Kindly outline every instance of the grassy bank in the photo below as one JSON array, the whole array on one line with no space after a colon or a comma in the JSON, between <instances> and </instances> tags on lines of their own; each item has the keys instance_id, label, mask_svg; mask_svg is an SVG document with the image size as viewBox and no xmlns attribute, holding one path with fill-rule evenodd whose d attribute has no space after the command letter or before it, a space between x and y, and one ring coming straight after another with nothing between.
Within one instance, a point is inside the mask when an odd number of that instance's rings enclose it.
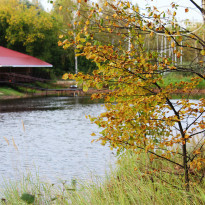
<instances>
[{"instance_id":1,"label":"grassy bank","mask_svg":"<svg viewBox=\"0 0 205 205\"><path fill-rule=\"evenodd\" d=\"M10 183L4 188L3 193L4 196L3 201L7 204L28 204L23 202L28 199L35 200L35 204L62 204L73 204L78 205L85 204L100 205L98 204L106 205L110 204L117 205L126 205L130 204L137 205L147 205L154 204L158 205L189 204L205 204L205 184L203 180L201 184L194 183L194 174L192 177L191 175L193 183L190 184L190 193L188 193L184 190L183 175L181 171L175 166L170 167L170 164L166 164L167 162L160 160L153 163L155 164L151 164L146 154L139 155L129 154L125 154L119 161L118 168L109 174L103 181L95 180L95 182L87 184L78 184L78 188L76 190L75 181L69 185L62 183L61 186L46 183L42 183L38 180L34 180L30 177L24 178L21 182L13 184ZM136 160L140 157L140 161ZM151 167L155 169L149 169Z\"/></svg>"},{"instance_id":2,"label":"grassy bank","mask_svg":"<svg viewBox=\"0 0 205 205\"><path fill-rule=\"evenodd\" d=\"M168 74L167 74L163 77L164 81L164 86L166 86L172 83L174 85L176 83L178 83L182 81L185 82L192 82L191 79L194 76L191 76L187 75L187 76L183 74L170 73ZM205 89L205 82L203 79L196 87L196 89Z\"/></svg>"},{"instance_id":3,"label":"grassy bank","mask_svg":"<svg viewBox=\"0 0 205 205\"><path fill-rule=\"evenodd\" d=\"M24 93L21 92L16 90L16 89L6 86L2 86L4 87L0 87L0 99L4 97L9 97L7 96L16 97L20 97L24 96Z\"/></svg>"},{"instance_id":4,"label":"grassy bank","mask_svg":"<svg viewBox=\"0 0 205 205\"><path fill-rule=\"evenodd\" d=\"M28 87L24 87L19 85L14 86L10 86L2 85L0 87L0 99L14 98L27 97L32 96L35 94L37 95L42 93L43 92L35 88L53 89L60 89L65 88L66 85L64 84L59 84L55 82L47 83L35 82L37 83L28 84L27 83ZM32 87L34 88L31 88Z\"/></svg>"}]
</instances>

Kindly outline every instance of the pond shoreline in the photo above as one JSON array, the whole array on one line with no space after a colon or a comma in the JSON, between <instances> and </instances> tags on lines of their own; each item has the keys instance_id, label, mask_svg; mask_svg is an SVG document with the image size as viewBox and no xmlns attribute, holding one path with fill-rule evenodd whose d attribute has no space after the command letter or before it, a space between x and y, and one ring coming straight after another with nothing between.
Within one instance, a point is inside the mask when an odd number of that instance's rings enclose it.
<instances>
[{"instance_id":1,"label":"pond shoreline","mask_svg":"<svg viewBox=\"0 0 205 205\"><path fill-rule=\"evenodd\" d=\"M88 92L83 92L82 89L78 90L73 90L72 92L68 93L67 93L63 91L56 92L50 91L45 91L36 93L28 94L21 93L21 95L0 95L0 100L7 100L12 99L27 98L35 97L56 96L61 96L61 97L65 96L69 96L71 97L76 95L81 96L87 96L91 95L95 93L102 93L109 92L109 90L108 89L100 90L94 89L92 88L87 91ZM201 95L205 95L205 89L195 89L189 93L193 96ZM180 90L177 91L172 94L175 95L179 95L184 94L184 92Z\"/></svg>"}]
</instances>

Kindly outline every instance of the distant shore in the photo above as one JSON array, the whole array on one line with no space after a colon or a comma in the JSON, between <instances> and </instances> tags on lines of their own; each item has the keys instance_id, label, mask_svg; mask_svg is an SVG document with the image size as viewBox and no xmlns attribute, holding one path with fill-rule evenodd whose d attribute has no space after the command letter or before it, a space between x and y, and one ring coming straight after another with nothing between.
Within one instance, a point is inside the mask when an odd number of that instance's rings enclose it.
<instances>
[{"instance_id":1,"label":"distant shore","mask_svg":"<svg viewBox=\"0 0 205 205\"><path fill-rule=\"evenodd\" d=\"M56 92L52 91L45 91L33 93L27 94L23 93L12 95L5 95L2 93L0 93L0 100L16 99L23 98L37 97L50 96L77 96L75 95L82 96L91 95L95 93L99 93L108 92L110 91L108 89L100 90L94 89L92 88L87 91L88 92L84 92L81 90L73 90L73 91L69 93L65 91L60 91ZM204 95L205 97L205 89L195 89L189 94L192 96L199 96ZM172 94L175 95L179 95L183 94L183 92L179 90L176 92Z\"/></svg>"}]
</instances>

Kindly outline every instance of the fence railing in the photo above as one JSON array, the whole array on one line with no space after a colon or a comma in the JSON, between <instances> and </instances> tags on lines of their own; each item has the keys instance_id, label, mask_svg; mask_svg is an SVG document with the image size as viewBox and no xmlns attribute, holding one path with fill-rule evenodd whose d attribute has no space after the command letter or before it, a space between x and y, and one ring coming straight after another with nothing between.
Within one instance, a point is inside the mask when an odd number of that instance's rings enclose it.
<instances>
[{"instance_id":1,"label":"fence railing","mask_svg":"<svg viewBox=\"0 0 205 205\"><path fill-rule=\"evenodd\" d=\"M17 82L28 82L26 83L33 82L37 82L35 81L42 82L46 82L50 81L48 79L44 79L35 77L29 75L25 75L16 73L0 72L0 81Z\"/></svg>"}]
</instances>

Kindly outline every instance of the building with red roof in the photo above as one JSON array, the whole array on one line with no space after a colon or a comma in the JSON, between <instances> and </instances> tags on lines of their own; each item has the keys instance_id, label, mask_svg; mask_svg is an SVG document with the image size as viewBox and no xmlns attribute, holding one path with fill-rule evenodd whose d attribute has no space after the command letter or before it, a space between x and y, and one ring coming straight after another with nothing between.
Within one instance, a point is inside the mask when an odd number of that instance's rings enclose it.
<instances>
[{"instance_id":1,"label":"building with red roof","mask_svg":"<svg viewBox=\"0 0 205 205\"><path fill-rule=\"evenodd\" d=\"M49 68L53 67L52 65L46 62L32 56L21 53L4 47L0 46L0 81L3 82L9 81L28 82L32 81L32 74L34 70L33 69L38 67L41 68Z\"/></svg>"}]
</instances>

